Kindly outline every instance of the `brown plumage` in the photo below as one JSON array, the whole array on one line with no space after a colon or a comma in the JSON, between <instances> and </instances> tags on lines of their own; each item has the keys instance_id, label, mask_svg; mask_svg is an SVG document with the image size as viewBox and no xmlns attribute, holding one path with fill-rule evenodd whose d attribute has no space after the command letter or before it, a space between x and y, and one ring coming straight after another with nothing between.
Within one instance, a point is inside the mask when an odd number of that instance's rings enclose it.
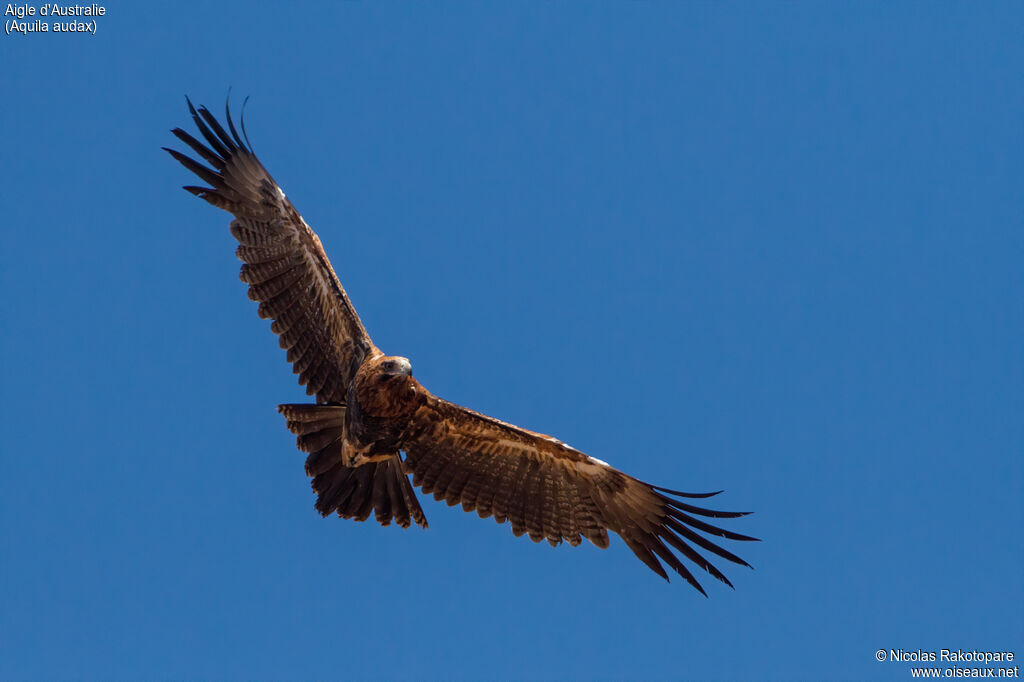
<instances>
[{"instance_id":1,"label":"brown plumage","mask_svg":"<svg viewBox=\"0 0 1024 682\"><path fill-rule=\"evenodd\" d=\"M308 395L316 396L316 404L278 406L302 451L307 452L306 472L312 479L318 512L364 521L372 514L383 525L428 525L410 482L436 498L511 525L513 534L556 545L565 540L575 547L584 537L603 549L609 545L608 531L616 532L641 561L667 580L663 561L704 594L704 590L679 555L728 585L732 584L697 548L743 566L748 564L704 536L754 541L696 518L735 518L745 513L713 511L683 501L715 495L684 493L646 484L551 437L499 421L435 397L414 379L407 359L386 356L370 340L316 236L240 136L227 110L227 131L205 107L187 104L205 144L180 128L171 131L206 163L208 167L177 151L164 148L209 186L185 186L186 190L235 215L229 228L240 244L235 254L244 262L240 275L261 317L273 320L271 326Z\"/></svg>"}]
</instances>

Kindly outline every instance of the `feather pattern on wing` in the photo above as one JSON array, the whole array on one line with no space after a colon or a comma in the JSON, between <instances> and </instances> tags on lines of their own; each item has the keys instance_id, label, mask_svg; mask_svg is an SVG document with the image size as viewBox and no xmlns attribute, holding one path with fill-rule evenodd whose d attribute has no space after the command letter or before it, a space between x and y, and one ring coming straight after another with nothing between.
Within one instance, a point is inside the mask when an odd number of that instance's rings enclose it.
<instances>
[{"instance_id":1,"label":"feather pattern on wing","mask_svg":"<svg viewBox=\"0 0 1024 682\"><path fill-rule=\"evenodd\" d=\"M680 555L720 581L733 585L695 546L736 564L750 565L699 533L732 540L756 540L701 521L693 516L734 519L746 513L714 511L686 503L681 498L708 497L713 494L689 494L648 485L549 436L522 429L429 395L414 415L403 449L407 452L405 467L413 473L413 484L453 505L460 502L466 511L477 511L481 517L493 516L500 523L508 520L516 537L527 533L535 543L545 539L554 546L565 540L576 546L583 536L602 549L609 546L608 530L617 533L638 558L664 579L669 579L662 561L706 595L699 581L681 560Z\"/></svg>"},{"instance_id":2,"label":"feather pattern on wing","mask_svg":"<svg viewBox=\"0 0 1024 682\"><path fill-rule=\"evenodd\" d=\"M180 152L165 148L172 156L209 186L185 186L186 190L235 215L229 229L240 244L235 254L244 262L239 278L249 286L249 298L260 303L258 315L274 321L271 326L308 395L316 395L319 403L344 402L349 385L364 357L375 349L333 269L316 234L309 227L236 130L229 111L227 132L204 106L197 109L189 102L189 109L205 143L179 128L171 131L207 163L209 167Z\"/></svg>"}]
</instances>

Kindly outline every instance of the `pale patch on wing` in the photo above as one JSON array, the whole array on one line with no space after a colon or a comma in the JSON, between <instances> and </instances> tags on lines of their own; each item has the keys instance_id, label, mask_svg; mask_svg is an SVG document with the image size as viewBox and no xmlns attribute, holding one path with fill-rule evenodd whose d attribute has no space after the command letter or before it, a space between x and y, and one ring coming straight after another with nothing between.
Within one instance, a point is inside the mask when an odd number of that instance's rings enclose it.
<instances>
[{"instance_id":1,"label":"pale patch on wing","mask_svg":"<svg viewBox=\"0 0 1024 682\"><path fill-rule=\"evenodd\" d=\"M586 455L584 455L585 459L574 462L574 469L578 472L585 475L592 475L604 472L611 468L609 464L597 458Z\"/></svg>"},{"instance_id":2,"label":"pale patch on wing","mask_svg":"<svg viewBox=\"0 0 1024 682\"><path fill-rule=\"evenodd\" d=\"M585 454L563 441L546 434L542 434L538 433L537 435L544 439L554 443L567 449L578 453Z\"/></svg>"}]
</instances>

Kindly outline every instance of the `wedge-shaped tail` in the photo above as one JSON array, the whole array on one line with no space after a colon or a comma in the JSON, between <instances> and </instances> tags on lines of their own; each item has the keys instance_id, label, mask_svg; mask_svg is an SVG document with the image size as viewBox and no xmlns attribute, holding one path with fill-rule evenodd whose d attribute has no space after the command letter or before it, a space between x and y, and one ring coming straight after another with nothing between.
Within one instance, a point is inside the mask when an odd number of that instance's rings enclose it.
<instances>
[{"instance_id":1,"label":"wedge-shaped tail","mask_svg":"<svg viewBox=\"0 0 1024 682\"><path fill-rule=\"evenodd\" d=\"M279 406L279 412L286 417L289 430L296 434L298 448L309 454L306 461L306 473L313 478L312 486L318 497L315 507L324 517L335 512L341 517L364 522L372 512L381 525L389 525L393 521L403 528L409 527L412 521L423 527L429 526L397 452L386 461L372 462L356 467L346 467L342 459L342 444L346 409L344 405L285 404Z\"/></svg>"}]
</instances>

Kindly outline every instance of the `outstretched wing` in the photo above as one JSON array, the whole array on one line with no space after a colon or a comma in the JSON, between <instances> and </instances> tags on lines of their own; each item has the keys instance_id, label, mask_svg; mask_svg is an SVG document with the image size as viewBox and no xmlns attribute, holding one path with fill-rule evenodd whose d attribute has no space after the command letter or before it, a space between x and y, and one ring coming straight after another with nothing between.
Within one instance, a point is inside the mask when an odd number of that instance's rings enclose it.
<instances>
[{"instance_id":1,"label":"outstretched wing","mask_svg":"<svg viewBox=\"0 0 1024 682\"><path fill-rule=\"evenodd\" d=\"M704 589L676 554L681 555L725 584L732 583L696 549L699 548L744 567L750 564L706 538L703 534L734 540L757 540L709 524L695 517L734 518L746 513L713 511L689 504L679 498L705 498L715 494L687 494L646 484L549 436L528 431L442 400L430 395L413 417L409 440L402 445L407 454L405 465L414 474L413 484L451 505L460 503L465 511L475 511L483 518L493 515L500 524L509 519L516 537L528 533L534 543L546 538L553 546L564 540L577 546L583 536L602 549L609 546L608 530L619 534L636 556L663 578L669 580L660 558L706 596Z\"/></svg>"},{"instance_id":2,"label":"outstretched wing","mask_svg":"<svg viewBox=\"0 0 1024 682\"><path fill-rule=\"evenodd\" d=\"M249 285L249 298L259 302L259 317L273 319L271 329L280 336L279 341L308 395L316 395L319 403L344 402L349 384L366 354L375 349L326 255L320 241L235 129L229 110L225 111L230 134L204 106L196 110L189 100L188 107L206 145L178 127L171 132L192 149L209 167L175 150L163 148L210 186L184 186L186 190L235 216L229 228L240 244L235 254L244 262L239 278Z\"/></svg>"}]
</instances>

